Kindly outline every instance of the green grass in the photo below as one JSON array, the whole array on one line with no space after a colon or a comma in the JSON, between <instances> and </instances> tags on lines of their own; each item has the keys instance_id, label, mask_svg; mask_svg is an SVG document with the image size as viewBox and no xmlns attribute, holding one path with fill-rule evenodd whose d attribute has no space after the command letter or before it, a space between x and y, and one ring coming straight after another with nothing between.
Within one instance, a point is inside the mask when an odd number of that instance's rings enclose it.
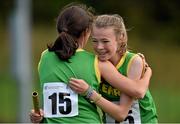
<instances>
[{"instance_id":1,"label":"green grass","mask_svg":"<svg viewBox=\"0 0 180 124\"><path fill-rule=\"evenodd\" d=\"M155 100L158 113L159 122L164 123L177 122L175 123L180 122L179 120L180 106L179 108L180 102L180 95L177 87L177 89L164 88L160 88L162 89L153 90L153 92L152 93Z\"/></svg>"},{"instance_id":2,"label":"green grass","mask_svg":"<svg viewBox=\"0 0 180 124\"><path fill-rule=\"evenodd\" d=\"M1 78L0 83L1 81L0 90L1 90L0 97L1 100L0 101L1 110L0 115L0 122L15 122L17 117L18 109L17 110L18 96L18 88L16 82L9 76L2 75L4 76L2 77L1 75L0 80Z\"/></svg>"},{"instance_id":3,"label":"green grass","mask_svg":"<svg viewBox=\"0 0 180 124\"><path fill-rule=\"evenodd\" d=\"M180 84L179 85L180 80L179 76L180 72L180 67L179 65L180 59L179 55L180 51L179 47L170 45L164 45L163 43L159 42L153 42L154 44L151 43L151 41L147 41L143 44L142 42L138 42L132 43L133 48L134 48L138 49L138 53L139 52L145 53L146 59L152 69L153 73L151 80L150 89L156 104L158 114L159 122L163 123L180 122L179 120L180 110L179 106L180 102L180 94L179 90ZM135 41L135 39L132 40Z\"/></svg>"}]
</instances>

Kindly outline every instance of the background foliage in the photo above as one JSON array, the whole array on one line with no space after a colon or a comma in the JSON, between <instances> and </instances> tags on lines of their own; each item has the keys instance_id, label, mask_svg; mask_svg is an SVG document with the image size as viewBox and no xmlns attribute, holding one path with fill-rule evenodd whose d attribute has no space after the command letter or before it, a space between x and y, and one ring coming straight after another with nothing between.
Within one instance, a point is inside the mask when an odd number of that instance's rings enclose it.
<instances>
[{"instance_id":1,"label":"background foliage","mask_svg":"<svg viewBox=\"0 0 180 124\"><path fill-rule=\"evenodd\" d=\"M179 122L180 108L178 105L180 104L180 91L179 93L180 80L179 76L180 72L180 59L179 55L180 51L180 38L179 36L180 28L179 24L180 20L180 7L179 9L180 1L178 0L169 1L167 0L128 0L80 0L76 2L84 3L94 8L97 14L112 14L117 13L121 15L124 19L127 29L129 29L128 34L129 38L128 42L129 48L136 52L142 52L146 57L146 59L153 70L153 75L151 82L150 89L155 100L159 117L159 122ZM0 7L0 36L1 40L0 42L1 46L0 53L0 88L1 92L0 97L1 98L0 103L1 108L0 117L0 122L16 122L17 118L18 110L17 106L19 97L17 96L18 88L18 84L11 73L11 63L10 58L12 52L10 48L8 25L8 18L11 12L13 12L15 5L15 1L9 0L1 0ZM32 58L33 58L32 62L33 68L32 67L34 81L33 84L34 88L38 88L37 65L42 51L46 48L46 44L55 40L57 35L55 27L55 20L59 12L63 6L73 1L71 0L32 0ZM92 51L91 44L89 43L86 48L87 49Z\"/></svg>"}]
</instances>

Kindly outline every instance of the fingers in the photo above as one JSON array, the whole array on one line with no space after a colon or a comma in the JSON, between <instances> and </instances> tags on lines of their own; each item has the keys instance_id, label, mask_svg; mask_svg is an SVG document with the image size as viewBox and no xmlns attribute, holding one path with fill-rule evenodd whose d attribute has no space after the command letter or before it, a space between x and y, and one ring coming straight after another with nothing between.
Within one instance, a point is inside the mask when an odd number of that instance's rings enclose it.
<instances>
[{"instance_id":1,"label":"fingers","mask_svg":"<svg viewBox=\"0 0 180 124\"><path fill-rule=\"evenodd\" d=\"M79 80L78 79L74 79L74 77L72 80L72 77L69 81L69 85L76 87L79 87Z\"/></svg>"},{"instance_id":2,"label":"fingers","mask_svg":"<svg viewBox=\"0 0 180 124\"><path fill-rule=\"evenodd\" d=\"M149 67L148 63L145 62L144 67L144 71L145 73L148 67Z\"/></svg>"},{"instance_id":3,"label":"fingers","mask_svg":"<svg viewBox=\"0 0 180 124\"><path fill-rule=\"evenodd\" d=\"M30 113L31 114L34 116L44 116L44 113L42 109L40 109L40 114L35 112L35 110L33 108Z\"/></svg>"},{"instance_id":4,"label":"fingers","mask_svg":"<svg viewBox=\"0 0 180 124\"><path fill-rule=\"evenodd\" d=\"M68 84L70 88L76 92L78 91L78 87L73 81L69 81L69 84Z\"/></svg>"},{"instance_id":5,"label":"fingers","mask_svg":"<svg viewBox=\"0 0 180 124\"><path fill-rule=\"evenodd\" d=\"M143 59L145 59L144 55L141 53L136 53Z\"/></svg>"},{"instance_id":6,"label":"fingers","mask_svg":"<svg viewBox=\"0 0 180 124\"><path fill-rule=\"evenodd\" d=\"M141 53L137 53L141 58L144 64L145 63L146 63L144 55Z\"/></svg>"},{"instance_id":7,"label":"fingers","mask_svg":"<svg viewBox=\"0 0 180 124\"><path fill-rule=\"evenodd\" d=\"M30 114L29 112L30 119L32 123L40 123L42 121L44 114L43 115L43 111L44 110L40 109L40 114L36 113L35 113L34 109L32 110L31 110Z\"/></svg>"},{"instance_id":8,"label":"fingers","mask_svg":"<svg viewBox=\"0 0 180 124\"><path fill-rule=\"evenodd\" d=\"M71 78L69 82L70 85L75 87L79 88L88 84L85 82L83 81L85 80L79 79Z\"/></svg>"},{"instance_id":9,"label":"fingers","mask_svg":"<svg viewBox=\"0 0 180 124\"><path fill-rule=\"evenodd\" d=\"M148 73L152 73L152 69L148 66L147 65L146 70Z\"/></svg>"},{"instance_id":10,"label":"fingers","mask_svg":"<svg viewBox=\"0 0 180 124\"><path fill-rule=\"evenodd\" d=\"M151 77L152 75L152 69L148 66L147 65L145 73L144 74L144 75L148 75L148 77Z\"/></svg>"},{"instance_id":11,"label":"fingers","mask_svg":"<svg viewBox=\"0 0 180 124\"><path fill-rule=\"evenodd\" d=\"M145 63L145 58L143 54L139 53L137 53L142 60L142 64L143 66L141 75L141 79L143 77L146 70L145 65L146 61Z\"/></svg>"},{"instance_id":12,"label":"fingers","mask_svg":"<svg viewBox=\"0 0 180 124\"><path fill-rule=\"evenodd\" d=\"M30 113L32 116L42 116L40 114L36 113L35 112L33 108Z\"/></svg>"},{"instance_id":13,"label":"fingers","mask_svg":"<svg viewBox=\"0 0 180 124\"><path fill-rule=\"evenodd\" d=\"M148 63L145 62L145 66L146 68L149 67Z\"/></svg>"},{"instance_id":14,"label":"fingers","mask_svg":"<svg viewBox=\"0 0 180 124\"><path fill-rule=\"evenodd\" d=\"M79 83L74 81L70 80L68 85L69 85L71 89L78 93L79 93L80 85Z\"/></svg>"},{"instance_id":15,"label":"fingers","mask_svg":"<svg viewBox=\"0 0 180 124\"><path fill-rule=\"evenodd\" d=\"M80 91L81 86L80 88L80 84L78 80L77 82L78 79L70 79L69 84L68 84L72 90L73 90L78 93L82 93Z\"/></svg>"},{"instance_id":16,"label":"fingers","mask_svg":"<svg viewBox=\"0 0 180 124\"><path fill-rule=\"evenodd\" d=\"M80 79L71 78L69 81L69 84L67 85L69 85L71 89L80 94L82 94L87 90L89 86L84 80Z\"/></svg>"},{"instance_id":17,"label":"fingers","mask_svg":"<svg viewBox=\"0 0 180 124\"><path fill-rule=\"evenodd\" d=\"M143 64L143 68L141 76L141 79L143 77L149 66L145 59L144 55L141 53L137 53L142 59ZM150 70L151 70L151 69L150 68Z\"/></svg>"},{"instance_id":18,"label":"fingers","mask_svg":"<svg viewBox=\"0 0 180 124\"><path fill-rule=\"evenodd\" d=\"M43 116L44 116L44 112L41 108L40 110L40 115Z\"/></svg>"},{"instance_id":19,"label":"fingers","mask_svg":"<svg viewBox=\"0 0 180 124\"><path fill-rule=\"evenodd\" d=\"M80 80L81 82L81 79L74 78L70 78L70 82L71 81L78 83L79 83Z\"/></svg>"},{"instance_id":20,"label":"fingers","mask_svg":"<svg viewBox=\"0 0 180 124\"><path fill-rule=\"evenodd\" d=\"M142 58L143 64L143 69L142 73L141 78L145 75L148 75L150 78L152 75L152 71L148 64L145 60L145 58L143 54L142 53L138 53L138 55Z\"/></svg>"}]
</instances>

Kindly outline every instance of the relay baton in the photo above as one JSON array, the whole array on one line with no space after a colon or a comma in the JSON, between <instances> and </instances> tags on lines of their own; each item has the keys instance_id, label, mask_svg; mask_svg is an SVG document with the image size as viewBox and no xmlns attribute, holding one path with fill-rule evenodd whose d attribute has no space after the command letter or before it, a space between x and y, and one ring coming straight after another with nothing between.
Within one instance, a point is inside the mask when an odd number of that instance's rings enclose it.
<instances>
[{"instance_id":1,"label":"relay baton","mask_svg":"<svg viewBox=\"0 0 180 124\"><path fill-rule=\"evenodd\" d=\"M38 93L39 92L34 91L33 93L32 91L33 104L34 109L35 113L40 114L39 102Z\"/></svg>"}]
</instances>

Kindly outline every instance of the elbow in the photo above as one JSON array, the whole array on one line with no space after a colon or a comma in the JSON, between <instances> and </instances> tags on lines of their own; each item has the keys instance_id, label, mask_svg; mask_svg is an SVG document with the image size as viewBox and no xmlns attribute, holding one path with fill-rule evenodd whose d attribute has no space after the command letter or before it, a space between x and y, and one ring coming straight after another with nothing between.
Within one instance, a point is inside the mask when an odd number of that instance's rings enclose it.
<instances>
[{"instance_id":1,"label":"elbow","mask_svg":"<svg viewBox=\"0 0 180 124\"><path fill-rule=\"evenodd\" d=\"M137 99L141 99L144 98L145 94L146 94L146 90L137 90L136 93L136 97Z\"/></svg>"},{"instance_id":2,"label":"elbow","mask_svg":"<svg viewBox=\"0 0 180 124\"><path fill-rule=\"evenodd\" d=\"M140 86L134 86L131 90L131 91L128 95L132 97L137 99L141 99L144 98L145 95L148 88L149 87L146 87L142 86L144 87Z\"/></svg>"},{"instance_id":3,"label":"elbow","mask_svg":"<svg viewBox=\"0 0 180 124\"><path fill-rule=\"evenodd\" d=\"M122 113L118 114L118 115L116 119L119 123L120 122L124 121L127 116L127 114L123 114Z\"/></svg>"},{"instance_id":4,"label":"elbow","mask_svg":"<svg viewBox=\"0 0 180 124\"><path fill-rule=\"evenodd\" d=\"M120 122L124 121L127 116L128 113L118 113L116 118L114 119L117 120L119 122Z\"/></svg>"}]
</instances>

